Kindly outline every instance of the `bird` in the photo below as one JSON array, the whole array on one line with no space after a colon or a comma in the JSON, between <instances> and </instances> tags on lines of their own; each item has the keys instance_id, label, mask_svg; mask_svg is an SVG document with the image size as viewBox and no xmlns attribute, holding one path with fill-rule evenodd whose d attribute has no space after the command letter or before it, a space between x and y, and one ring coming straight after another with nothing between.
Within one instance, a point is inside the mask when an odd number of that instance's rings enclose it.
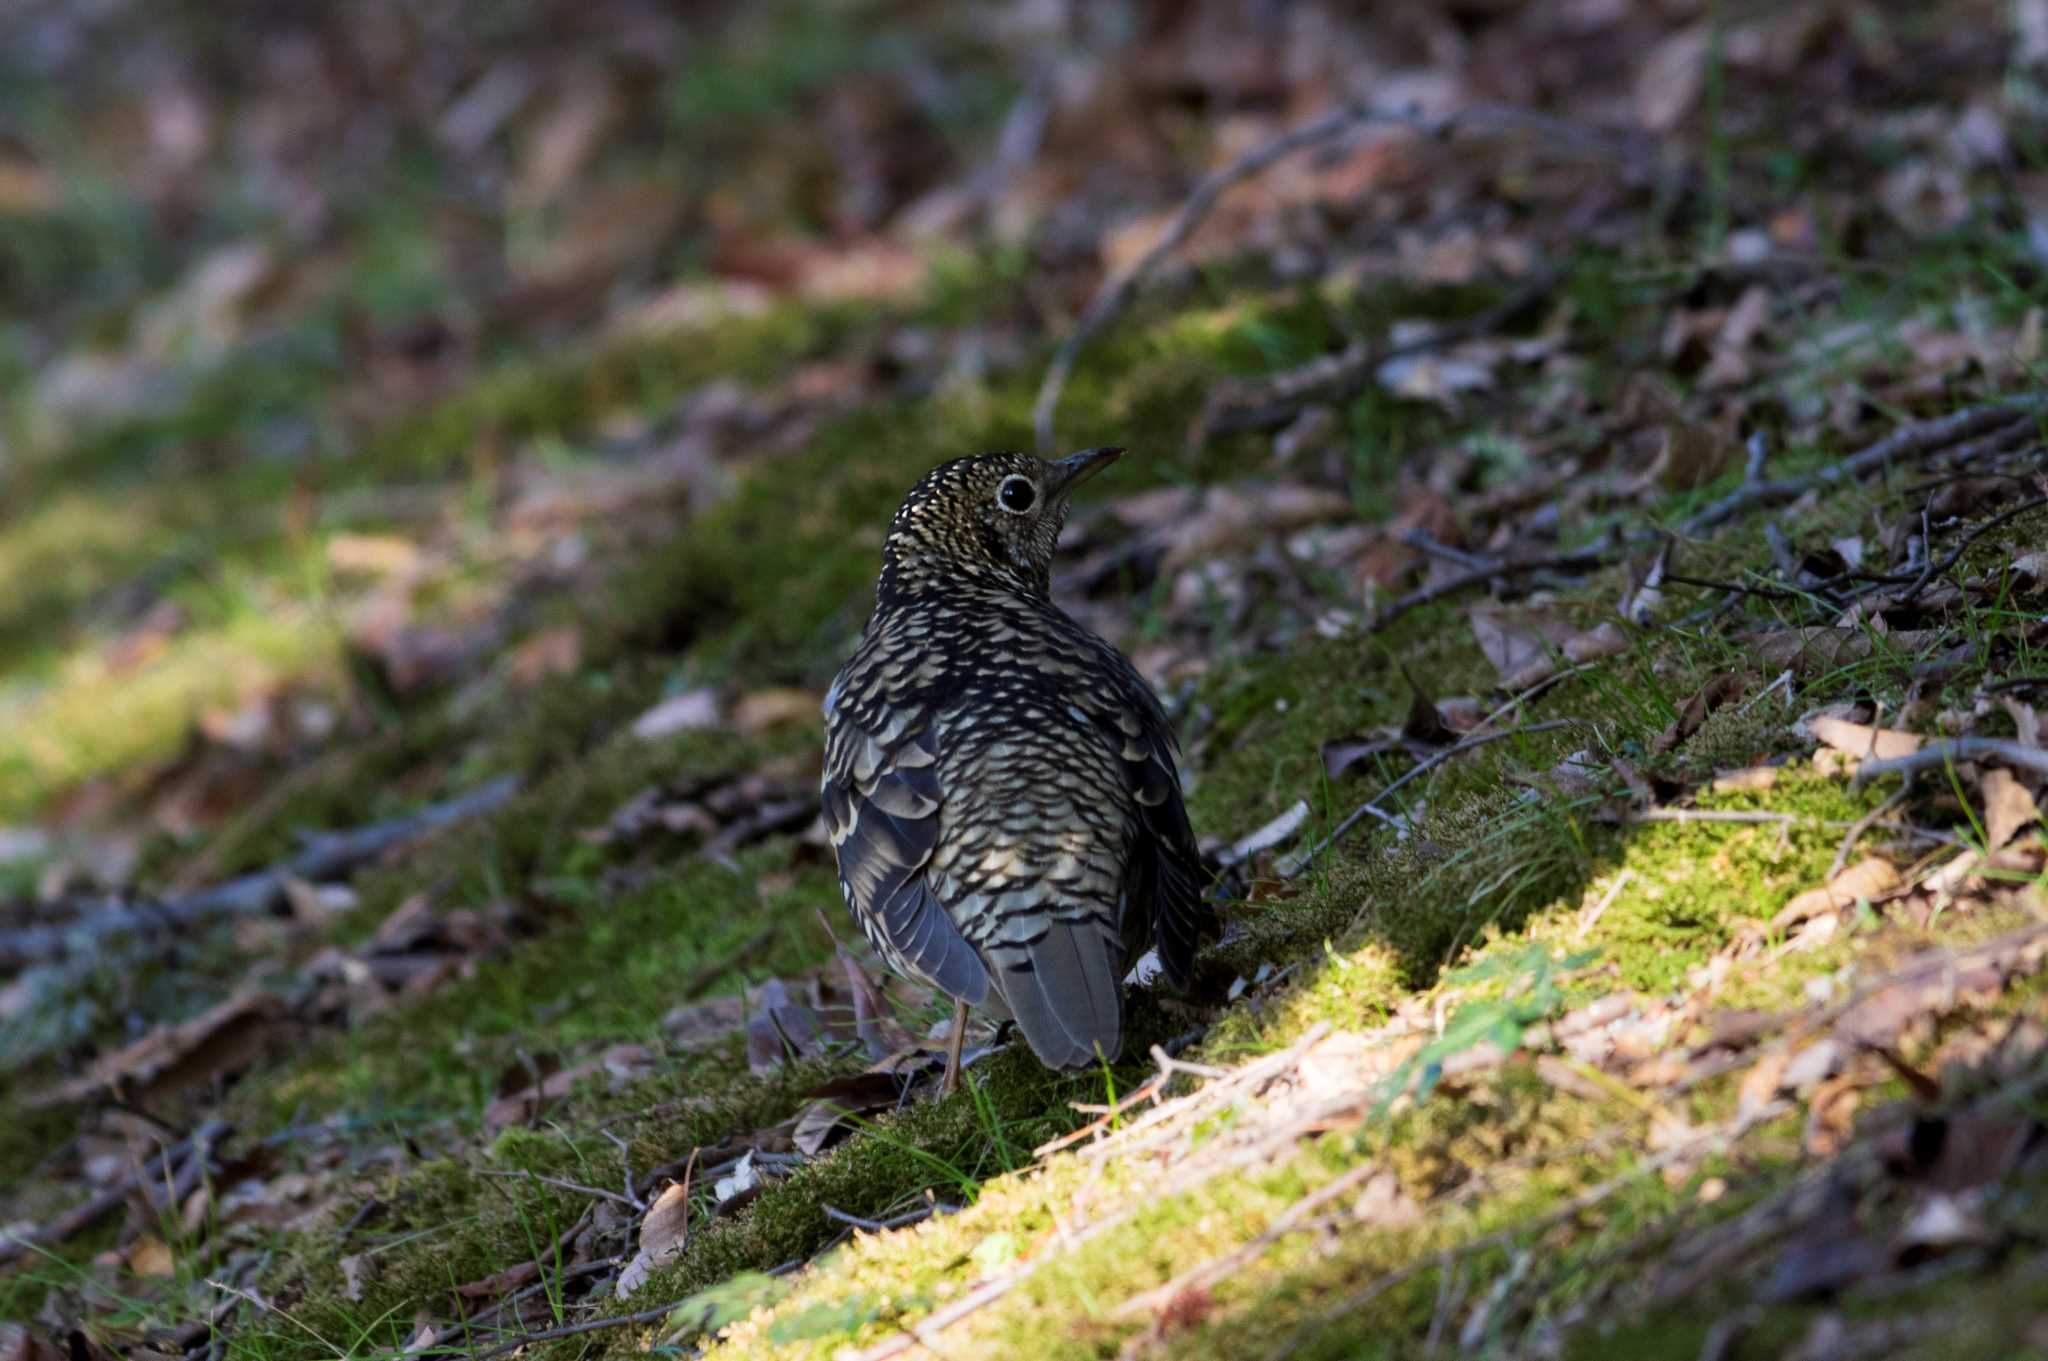
<instances>
[{"instance_id":1,"label":"bird","mask_svg":"<svg viewBox=\"0 0 2048 1361\"><path fill-rule=\"evenodd\" d=\"M962 1039L969 1006L1014 1023L1040 1062L1068 1073L1119 1057L1125 1024L1123 983L1132 961L1154 948L1168 983L1186 989L1200 937L1211 927L1201 862L1182 794L1177 741L1158 697L1124 655L1051 601L1051 563L1073 492L1124 452L1105 445L1053 460L1007 451L956 458L931 469L908 491L887 528L873 614L825 697L826 747L820 799L843 894L863 933L889 968L954 999L954 1015L942 1093L958 1090Z\"/></svg>"}]
</instances>

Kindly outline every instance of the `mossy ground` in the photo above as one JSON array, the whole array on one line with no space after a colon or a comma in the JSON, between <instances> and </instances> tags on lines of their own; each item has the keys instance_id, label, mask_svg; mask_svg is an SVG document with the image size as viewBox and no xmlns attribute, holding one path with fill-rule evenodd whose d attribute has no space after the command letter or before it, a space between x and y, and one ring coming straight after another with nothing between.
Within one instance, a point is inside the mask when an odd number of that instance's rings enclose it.
<instances>
[{"instance_id":1,"label":"mossy ground","mask_svg":"<svg viewBox=\"0 0 2048 1361\"><path fill-rule=\"evenodd\" d=\"M1255 883L1204 975L1280 978L1232 1006L1139 997L1124 1061L1096 1074L1055 1078L1014 1045L974 1067L967 1091L886 1116L719 1219L703 1186L691 1246L609 1313L700 1297L737 1278L740 1320L711 1356L827 1357L881 1340L1007 1270L1044 1263L933 1351L974 1356L1421 1356L1447 1293L1512 1296L1520 1319L1560 1318L1630 1275L1642 1246L1765 1199L1807 1169L1796 1113L1668 1178L1650 1171L1578 1215L1558 1209L1640 1162L1661 1119L1725 1120L1739 1073L1667 1097L1553 1084L1527 1063L1160 1195L1143 1169L1033 1153L1151 1074L1150 1047L1206 1025L1185 1060L1227 1066L1286 1048L1319 1022L1353 1032L1510 993L1530 944L1593 958L1561 979L1555 1012L1621 990L1662 997L1830 869L1846 831L1892 792L1786 764L1769 789L1701 790L1716 772L1786 756L1798 712L1854 698L1897 712L1926 657L1890 645L1779 690L1733 635L1798 619L1798 602L1755 596L1698 628L1628 627L1627 647L1551 687L1524 717L1575 723L1494 744L1411 786L1385 810L1410 822L1402 838L1367 823L1296 879ZM860 1067L849 1054L753 1073L740 1035L683 1047L661 1030L680 981L713 967L713 995L829 965L844 916L829 866L787 834L712 860L685 838L619 850L587 837L639 790L803 760L820 737L813 719L752 736L639 741L626 730L658 697L688 689L823 688L862 622L881 526L906 485L932 462L977 449L1025 446L1042 344L1021 363L869 392L835 406L796 448L742 467L726 497L608 555L570 591L541 596L501 646L572 621L582 645L569 675L376 701L348 743L291 771L289 788L199 844L161 837L144 863L169 867L204 848L218 876L271 863L301 831L384 818L510 772L523 790L507 807L357 878L358 907L278 947L287 972L325 944L357 945L415 892L476 910L517 900L531 925L431 995L297 1040L211 1100L244 1138L329 1177L323 1212L288 1227L163 1228L183 1291L137 1283L121 1327L185 1323L223 1257L247 1251L263 1300L220 1337L223 1359L395 1355L468 1284L538 1258L593 1202L521 1171L604 1189L786 1121L816 1083ZM507 451L597 468L606 429L655 421L713 379L771 391L802 362L868 357L899 326L952 337L1022 310L1031 279L1000 253L939 262L926 295L880 308L798 303L669 338L496 356L449 394L359 425L321 406L337 379L329 317L279 350L211 374L176 410L46 453L40 494L0 520L0 580L28 583L0 602L0 817L15 818L180 746L197 716L273 675L337 697L357 693L326 545L335 534L403 530L410 522L350 508L399 489L454 517L490 503ZM1436 697L1495 694L1500 679L1452 601L1417 609L1383 631L1213 627L1210 662L1187 689L1195 826L1225 843L1307 799L1301 844L1322 836L1400 766L1324 775L1323 742L1404 719L1413 675ZM1183 444L1189 414L1216 381L1295 365L1399 317L1475 317L1505 290L1378 284L1331 298L1234 264L1148 302L1090 350L1061 407L1061 428L1133 447L1112 490L1236 482L1260 437ZM36 1215L63 1199L53 1168L83 1111L30 1109L24 1095L121 1030L128 1011L176 1021L218 999L251 963L247 942L218 939L95 983L62 1040L23 1049L0 1107L0 1168ZM1581 328L1607 337L1574 380L1598 403L1655 353L1657 318L1673 296L1717 287L1691 260L1589 247L1558 269ZM1361 519L1387 515L1395 473L1444 446L1499 452L1510 405L1536 396L1533 382L1458 412L1373 392L1346 405L1340 445ZM1848 278L1832 313L1879 332L1973 293L2004 324L2027 313L2028 296L1983 282L2027 269L2016 233L1992 229ZM2041 912L2034 901L1915 924L1860 918L1822 948L1779 955L1729 978L1719 1004L1771 1013L1804 1007L1814 984L1922 948L1984 940ZM1372 1162L1425 1210L1419 1222L1332 1222L1274 1239L1167 1322L1117 1307L1195 1263L1237 1251L1309 1195ZM1925 1354L1990 1361L2048 1302L2024 1262L1843 1306L1850 1319L1923 1311L1962 1320ZM482 1132L502 1074L633 1042L650 1056L633 1078L589 1077L529 1128ZM0 1317L31 1318L54 1296L125 1289L109 1230L84 1235L0 1279ZM775 88L860 59L850 35L789 44L791 70L741 67L695 91L676 116L692 127L775 107ZM1564 1334L1563 1355L1697 1356L1714 1317L1696 1300ZM1920 697L1944 705L1968 695L2001 645L2037 673L2032 605L2002 597L1957 621L1979 646ZM293 519L295 483L257 456L281 417L313 408L329 456L317 465L331 518ZM1865 531L1898 489L1873 483L1798 504L1778 522L1802 546ZM1672 525L1737 484L1734 471L1702 487L1581 515L1562 526L1570 546L1637 523ZM170 562L148 596L179 604L186 622L138 671L105 660L136 614L120 588ZM1628 823L1622 771L1699 793L1693 807L1782 821ZM1746 521L1689 545L1688 572L1737 581L1770 562L1761 527ZM685 1329L679 1319L535 1344L550 1357L635 1352ZM1612 568L1560 585L1550 609L1588 625L1611 619L1625 572ZM2042 532L2038 515L1978 541L1955 574L1996 569ZM1720 672L1742 688L1672 751L1657 738ZM933 1198L961 1208L892 1234L852 1234L831 1211L880 1220ZM1782 1303L1759 1310L1751 1335L1790 1343L1817 1311ZM1823 391L1852 371L1827 354L1783 381ZM1771 470L1787 476L1842 454L1836 446L1778 450ZM1144 633L1169 606L1163 582L1123 600ZM1553 771L1576 751L1605 773L1592 787L1563 788ZM2013 1214L2039 1209L2039 1172L2009 1189ZM1357 609L1349 584L1312 581L1321 605ZM1746 1308L1755 1283L1730 1280L1712 1308ZM1481 480L1493 487L1528 470L1510 451ZM558 1300L544 1324L592 1316L591 1302ZM1407 1272L1364 1304L1338 1308L1365 1283ZM1127 1216L1069 1249L1087 1217ZM2022 987L1998 1005L2020 1015L2040 999ZM1450 971L1501 965L1491 983Z\"/></svg>"}]
</instances>

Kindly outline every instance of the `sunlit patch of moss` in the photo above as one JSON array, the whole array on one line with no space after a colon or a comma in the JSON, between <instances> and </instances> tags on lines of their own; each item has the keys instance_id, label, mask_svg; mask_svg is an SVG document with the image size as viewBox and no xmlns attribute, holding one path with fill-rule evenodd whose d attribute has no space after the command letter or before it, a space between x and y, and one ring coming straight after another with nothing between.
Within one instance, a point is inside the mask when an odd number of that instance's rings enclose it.
<instances>
[{"instance_id":1,"label":"sunlit patch of moss","mask_svg":"<svg viewBox=\"0 0 2048 1361\"><path fill-rule=\"evenodd\" d=\"M24 816L51 790L167 752L185 737L191 721L203 707L230 704L283 674L306 674L333 660L336 640L330 623L307 611L287 604L269 613L245 612L216 628L172 638L163 655L130 671L112 672L96 661L82 659L62 681L10 700L0 712L0 817Z\"/></svg>"}]
</instances>

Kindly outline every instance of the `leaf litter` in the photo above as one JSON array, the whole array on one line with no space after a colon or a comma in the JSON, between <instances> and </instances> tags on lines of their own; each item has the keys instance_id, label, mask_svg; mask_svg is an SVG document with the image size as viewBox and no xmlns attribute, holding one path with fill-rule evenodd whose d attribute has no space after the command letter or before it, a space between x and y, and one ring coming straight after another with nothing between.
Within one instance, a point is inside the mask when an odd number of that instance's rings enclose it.
<instances>
[{"instance_id":1,"label":"leaf litter","mask_svg":"<svg viewBox=\"0 0 2048 1361\"><path fill-rule=\"evenodd\" d=\"M1538 14L1490 16L1465 28L1419 15L1423 50L1477 55L1405 72L1380 71L1372 23L1325 22L1325 58L1422 94L1425 116L1345 115L1315 139L1329 154L1217 180L1209 211L1175 214L1191 96L1254 110L1213 130L1223 164L1274 145L1268 102L1300 92L1255 25L1200 5L1157 17L1144 62L1090 60L1084 78L1033 86L999 177L936 150L908 76L827 86L827 122L845 142L826 174L771 139L755 197L705 200L607 155L647 93L605 61L559 70L478 50L412 90L448 147L502 163L514 200L557 210L504 236L522 250L443 319L361 330L369 358L343 412L405 387L464 381L475 314L504 336L643 325L650 307L758 309L760 298L899 297L928 275L890 223L958 219L1033 245L1033 275L1056 311L1187 224L1161 262L1259 253L1309 291L1384 276L1424 289L1531 278L1534 300L1473 332L1433 319L1379 321L1373 341L1331 338L1314 357L1267 355L1256 399L1200 421L1193 443L1281 428L1286 472L1124 498L1074 527L1084 550L1059 587L1127 638L1136 593L1161 586L1140 664L1167 682L1484 594L1463 617L1507 709L1434 698L1410 680L1408 720L1376 733L1348 712L1304 740L1327 779L1378 786L1481 760L1473 741L1529 734L1536 692L1669 627L1727 644L1646 754L1583 743L1539 776L1634 827L1650 815L1774 814L1701 796L1768 795L1794 752L1824 778L1898 780L1898 802L1842 836L1836 869L1771 902L1668 996L1619 989L1586 1000L1572 955L1506 950L1493 974L1449 973L1376 1026L1341 1024L1218 1075L1159 1061L1153 1110L1104 1124L1084 1158L1130 1154L1147 1195L1171 1195L1448 1089L1482 1106L1502 1074L1532 1066L1545 1083L1654 1101L1742 1073L1733 1120L1658 1126L1647 1171L1675 1175L1790 1111L1827 1187L1748 1240L1710 1224L1658 1259L1649 1299L1685 1299L1750 1262L1765 1300L1826 1299L1941 1258L2014 1241L1988 1202L2025 1168L2039 1130L1971 1103L1917 1115L1885 1175L1945 1183L1901 1206L1850 1168L1882 1083L1964 1059L1994 1083L2039 1037L1983 1047L2000 1001L2039 971L2038 940L2019 927L1984 944L1942 937L1939 922L2009 920L2041 866L2039 721L2001 686L2038 653L2036 558L1993 534L2025 499L2038 450L2015 407L1926 415L2017 381L2028 322L1973 319L1974 298L1896 329L1900 359L1868 325L1835 338L1825 382L1798 317L1833 306L1815 222L1851 241L1967 230L1978 176L2008 165L2021 112L1943 90L1912 118L1884 118L1835 85L1851 161L1885 145L1878 190L1822 180L1766 207L1728 200L1639 352L1685 383L1686 396L1627 410L1587 379L1603 332L1541 276L1580 239L1628 239L1658 156L1689 157L1718 85L1902 69L1882 24L1841 22L1822 6L1734 20L1718 35L1685 16L1580 15L1584 45ZM616 466L564 471L552 447L467 450L501 491L484 550L453 519L327 540L326 558L352 594L349 646L387 705L538 691L591 669L591 632L527 612L593 586L590 555L729 497L737 462L786 451L878 371L859 356L771 391L697 390L662 431L619 420ZM58 1092L200 1097L255 1061L250 1036L404 1006L512 949L531 926L533 885L515 885L486 908L412 895L361 945L324 941L320 923L349 911L338 874L277 877L266 893L323 945L302 963L315 1003L238 1000L108 1049ZM661 1043L738 1046L764 1079L804 1062L867 1066L803 1091L794 1117L701 1174L730 1219L792 1155L821 1155L925 1081L930 1061L897 1016L925 1009L843 952L833 967L706 999L682 986ZM192 258L105 355L39 316L38 448L100 416L144 413L259 338L318 270L267 245ZM617 878L685 848L719 862L786 843L799 864L811 771L763 767L737 776L646 784L579 826ZM1229 1322L1229 1282L1294 1234L1388 1229L1465 1195L1361 1164L1222 1255L1188 1263L1143 1303L1152 1345ZM227 721L204 724L198 757L167 767L156 820L201 837L332 732L250 743ZM729 685L683 684L639 723L649 744L732 725L760 734L812 723L815 677L798 668ZM647 1072L654 1051L621 1039L508 1067L485 1130L536 1128L572 1092ZM1620 98L1559 82L1554 126L1473 107L1534 36L1568 65L1611 43L1634 55ZM204 151L244 109L197 107L190 92L150 96L151 154L96 130L144 200L176 192L150 166ZM989 1234L969 1260L980 1286L930 1321L942 1332L1104 1229L1105 1204L1077 1207L1058 1243ZM1878 691L1894 702L1751 737L1737 768L1671 770L1754 704L1768 675L1792 708ZM1724 997L1801 950L1838 949L1854 928L1887 944L1793 1008L1754 1015ZM791 1289L785 1277L746 1271L661 1310L662 1341L735 1327ZM319 169L260 140L240 149L315 241L337 221ZM1442 418L1391 478L1351 471L1375 401L1409 402ZM1281 849L1310 827L1312 789L1274 786L1247 831L1205 828L1237 863ZM103 659L117 674L147 674L195 625L174 603L142 610ZM777 1344L862 1335L895 1312L855 1295L775 1317ZM1459 1301L1461 1340L1524 1321L1541 1266ZM347 127L348 101L259 78L246 95L255 113ZM1710 531L1767 511L1787 551L1731 565ZM652 296L653 263L700 226L711 277ZM1617 567L1655 558L1609 618L1557 603ZM60 203L38 151L6 148L14 195L33 214ZM514 1297L562 1268L534 1257L457 1288L478 1300ZM1821 472L1771 473L1783 450L1856 440L1892 430ZM81 879L125 885L144 864L113 827ZM136 1218L121 1260L154 1283L178 1254ZM211 1142L153 1153L150 1173L204 1181L220 1157ZM1804 531L1821 498L1871 493L1871 521ZM1705 494L1744 479L1664 535L1642 523L1673 492ZM673 1230L637 1223L649 1269L687 1249L688 1203ZM1371 855L1409 832L1383 811L1343 853ZM764 201L833 227L822 240L761 216ZM413 1324L415 1350L457 1336L445 1315ZM440 249L463 259L471 239L451 212ZM346 1290L376 1287L362 1254L347 1255ZM507 1319L537 1333L553 1322L537 1304ZM1574 547L1587 516L1610 516L1611 532ZM1969 618L1987 605L2019 620L1987 631ZM572 1225L571 1270L600 1261ZM1260 990L1279 994L1288 972L1262 962ZM360 714L336 713L343 742L366 731ZM671 20L650 20L649 42L680 42ZM1565 1324L1612 1305L1595 1289Z\"/></svg>"}]
</instances>

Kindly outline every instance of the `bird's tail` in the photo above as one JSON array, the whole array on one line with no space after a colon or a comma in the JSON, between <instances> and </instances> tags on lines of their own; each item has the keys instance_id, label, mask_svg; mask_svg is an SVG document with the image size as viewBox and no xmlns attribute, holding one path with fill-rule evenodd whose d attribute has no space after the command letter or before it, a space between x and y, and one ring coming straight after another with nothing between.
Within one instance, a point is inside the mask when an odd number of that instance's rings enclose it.
<instances>
[{"instance_id":1,"label":"bird's tail","mask_svg":"<svg viewBox=\"0 0 2048 1361\"><path fill-rule=\"evenodd\" d=\"M1118 1058L1123 1042L1122 947L1117 935L1093 921L1053 921L1045 934L998 963L994 980L1018 1027L1041 1062L1056 1070L1075 1071Z\"/></svg>"}]
</instances>

